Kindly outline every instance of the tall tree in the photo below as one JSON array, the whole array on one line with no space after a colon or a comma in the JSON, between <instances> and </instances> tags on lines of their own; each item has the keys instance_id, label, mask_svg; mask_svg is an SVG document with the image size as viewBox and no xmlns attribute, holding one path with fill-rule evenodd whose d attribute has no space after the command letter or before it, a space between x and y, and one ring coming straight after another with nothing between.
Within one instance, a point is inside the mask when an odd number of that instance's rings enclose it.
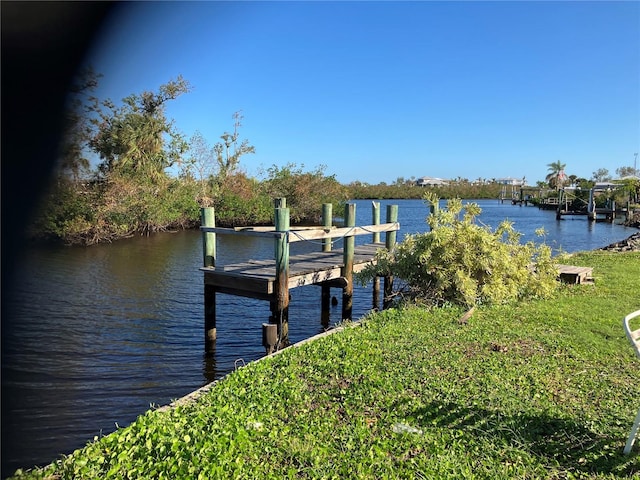
<instances>
[{"instance_id":1,"label":"tall tree","mask_svg":"<svg viewBox=\"0 0 640 480\"><path fill-rule=\"evenodd\" d=\"M592 173L592 179L596 182L601 182L610 181L611 179L608 169L604 168L601 168Z\"/></svg>"},{"instance_id":2,"label":"tall tree","mask_svg":"<svg viewBox=\"0 0 640 480\"><path fill-rule=\"evenodd\" d=\"M239 129L242 125L241 121L244 117L240 111L233 113L234 125L233 133L226 132L220 137L222 141L215 144L213 148L218 166L218 179L221 184L226 178L237 170L240 159L244 154L255 153L255 147L251 145L246 139L239 143Z\"/></svg>"},{"instance_id":3,"label":"tall tree","mask_svg":"<svg viewBox=\"0 0 640 480\"><path fill-rule=\"evenodd\" d=\"M180 161L182 154L187 150L187 144L172 122L165 117L165 104L190 91L190 84L180 76L162 85L157 92L146 91L138 95L134 94L124 98L122 106L117 106L110 100L95 102L93 110L98 116L92 120L96 130L90 141L90 146L101 158L100 170L105 176L116 172L128 176L144 177L155 180L166 175L165 169Z\"/></svg>"},{"instance_id":4,"label":"tall tree","mask_svg":"<svg viewBox=\"0 0 640 480\"><path fill-rule=\"evenodd\" d=\"M210 184L209 179L213 177L215 171L216 155L214 148L210 146L204 136L200 131L196 131L189 140L189 154L183 168L186 173L190 174L195 170L199 187L198 201L201 206L211 206L213 200L214 192L210 191Z\"/></svg>"},{"instance_id":5,"label":"tall tree","mask_svg":"<svg viewBox=\"0 0 640 480\"><path fill-rule=\"evenodd\" d=\"M640 176L640 171L639 171L635 168L630 166L626 166L624 167L620 167L616 169L616 173L620 178L634 176Z\"/></svg>"},{"instance_id":6,"label":"tall tree","mask_svg":"<svg viewBox=\"0 0 640 480\"><path fill-rule=\"evenodd\" d=\"M197 173L199 182L203 182L209 177L214 174L214 166L216 163L215 151L208 143L204 136L200 131L196 131L191 137L189 141L189 153L187 161L188 167L194 169Z\"/></svg>"},{"instance_id":7,"label":"tall tree","mask_svg":"<svg viewBox=\"0 0 640 480\"><path fill-rule=\"evenodd\" d=\"M548 173L545 179L548 183L550 187L558 189L562 186L566 178L564 170L566 166L566 164L561 163L559 159L555 162L553 162L547 165L548 169Z\"/></svg>"}]
</instances>

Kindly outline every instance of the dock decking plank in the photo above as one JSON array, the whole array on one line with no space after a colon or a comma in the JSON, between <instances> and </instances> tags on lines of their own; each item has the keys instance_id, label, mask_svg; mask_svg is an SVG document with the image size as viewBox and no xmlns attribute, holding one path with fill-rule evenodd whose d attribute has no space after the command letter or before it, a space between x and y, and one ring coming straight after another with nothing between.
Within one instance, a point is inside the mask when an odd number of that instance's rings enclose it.
<instances>
[{"instance_id":1,"label":"dock decking plank","mask_svg":"<svg viewBox=\"0 0 640 480\"><path fill-rule=\"evenodd\" d=\"M558 275L561 281L568 283L578 284L587 283L592 283L593 279L592 275L593 269L592 267L585 267L557 264L558 271Z\"/></svg>"},{"instance_id":2,"label":"dock decking plank","mask_svg":"<svg viewBox=\"0 0 640 480\"><path fill-rule=\"evenodd\" d=\"M267 296L274 293L275 269L275 260L250 260L245 262L230 264L218 267L203 267L199 269L205 273L205 283L226 291L237 291L238 294L248 296ZM340 278L343 265L343 249L337 249L330 252L311 252L291 256L289 260L289 288L322 283ZM354 272L360 271L372 260L377 250L384 247L383 243L356 245L354 257Z\"/></svg>"}]
</instances>

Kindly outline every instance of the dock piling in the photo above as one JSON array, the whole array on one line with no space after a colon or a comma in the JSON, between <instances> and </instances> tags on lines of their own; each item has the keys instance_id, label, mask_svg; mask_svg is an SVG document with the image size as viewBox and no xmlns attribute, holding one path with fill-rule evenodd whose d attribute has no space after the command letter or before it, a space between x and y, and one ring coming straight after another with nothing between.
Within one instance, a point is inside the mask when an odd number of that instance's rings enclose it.
<instances>
[{"instance_id":1,"label":"dock piling","mask_svg":"<svg viewBox=\"0 0 640 480\"><path fill-rule=\"evenodd\" d=\"M380 277L375 277L372 282L372 297L373 309L376 310L379 308L380 294ZM372 225L380 225L380 202L372 201ZM380 232L374 232L372 239L373 243L380 243Z\"/></svg>"},{"instance_id":2,"label":"dock piling","mask_svg":"<svg viewBox=\"0 0 640 480\"><path fill-rule=\"evenodd\" d=\"M324 229L331 229L333 221L332 214L332 203L326 203L322 205L322 220ZM322 239L322 246L323 244L322 252L330 252L332 248L332 238Z\"/></svg>"},{"instance_id":3,"label":"dock piling","mask_svg":"<svg viewBox=\"0 0 640 480\"><path fill-rule=\"evenodd\" d=\"M372 225L380 225L380 202L372 201ZM372 243L380 243L380 232L374 232L372 238Z\"/></svg>"},{"instance_id":4,"label":"dock piling","mask_svg":"<svg viewBox=\"0 0 640 480\"><path fill-rule=\"evenodd\" d=\"M345 235L344 240L343 258L342 277L346 280L346 284L343 288L342 315L343 320L352 318L353 296L353 270L355 242L355 237L352 235ZM345 205L344 222L344 227L355 227L356 205L351 203Z\"/></svg>"},{"instance_id":5,"label":"dock piling","mask_svg":"<svg viewBox=\"0 0 640 480\"><path fill-rule=\"evenodd\" d=\"M216 288L212 285L204 284L204 321L205 351L209 352L213 350L217 336L216 325ZM216 234L211 232L202 232L203 246L203 267L215 267L216 259ZM213 207L205 207L201 209L201 225L207 227L215 227L215 211Z\"/></svg>"},{"instance_id":6,"label":"dock piling","mask_svg":"<svg viewBox=\"0 0 640 480\"><path fill-rule=\"evenodd\" d=\"M203 267L214 267L216 258L216 234L211 232L202 232L203 246ZM202 226L211 227L215 227L215 211L213 207L203 207L201 210L201 222Z\"/></svg>"},{"instance_id":7,"label":"dock piling","mask_svg":"<svg viewBox=\"0 0 640 480\"><path fill-rule=\"evenodd\" d=\"M269 355L273 353L276 349L278 343L278 339L277 324L262 323L262 344L265 348L266 354Z\"/></svg>"},{"instance_id":8,"label":"dock piling","mask_svg":"<svg viewBox=\"0 0 640 480\"><path fill-rule=\"evenodd\" d=\"M391 296L393 288L393 277L389 275L384 277L384 291L383 310L391 306ZM387 223L394 223L398 221L398 205L387 205ZM396 231L387 231L385 237L385 245L387 250L392 250L396 242Z\"/></svg>"},{"instance_id":9,"label":"dock piling","mask_svg":"<svg viewBox=\"0 0 640 480\"><path fill-rule=\"evenodd\" d=\"M272 307L272 323L278 324L278 336L280 343L287 344L288 330L289 285L289 242L288 238L290 227L290 212L288 208L278 207L275 210L275 231L281 234L275 238L275 264L276 268L275 295L275 301Z\"/></svg>"},{"instance_id":10,"label":"dock piling","mask_svg":"<svg viewBox=\"0 0 640 480\"><path fill-rule=\"evenodd\" d=\"M321 286L321 325L326 328L329 326L330 318L330 304L331 300L330 285L324 282ZM322 222L324 230L331 229L333 225L332 204L330 203L326 203L322 205ZM322 252L330 252L332 249L332 238L322 239Z\"/></svg>"}]
</instances>

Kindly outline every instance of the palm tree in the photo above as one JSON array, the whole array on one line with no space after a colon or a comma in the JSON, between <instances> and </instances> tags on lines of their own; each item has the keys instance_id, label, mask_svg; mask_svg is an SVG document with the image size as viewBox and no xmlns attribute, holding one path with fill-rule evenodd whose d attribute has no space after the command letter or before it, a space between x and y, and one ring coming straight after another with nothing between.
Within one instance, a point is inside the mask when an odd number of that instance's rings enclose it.
<instances>
[{"instance_id":1,"label":"palm tree","mask_svg":"<svg viewBox=\"0 0 640 480\"><path fill-rule=\"evenodd\" d=\"M558 160L547 165L549 173L547 175L545 179L548 183L550 187L554 187L558 190L562 185L563 181L565 180L566 176L564 172L566 165L562 163Z\"/></svg>"}]
</instances>

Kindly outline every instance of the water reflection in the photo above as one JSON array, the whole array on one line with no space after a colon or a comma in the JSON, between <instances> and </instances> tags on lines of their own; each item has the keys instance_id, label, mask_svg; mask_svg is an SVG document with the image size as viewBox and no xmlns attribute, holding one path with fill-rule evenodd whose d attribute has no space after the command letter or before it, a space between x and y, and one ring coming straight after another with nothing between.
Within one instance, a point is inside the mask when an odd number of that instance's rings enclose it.
<instances>
[{"instance_id":1,"label":"water reflection","mask_svg":"<svg viewBox=\"0 0 640 480\"><path fill-rule=\"evenodd\" d=\"M204 384L211 383L217 379L216 374L217 373L216 366L216 347L214 346L211 350L203 354L202 359L202 369L204 380Z\"/></svg>"}]
</instances>

